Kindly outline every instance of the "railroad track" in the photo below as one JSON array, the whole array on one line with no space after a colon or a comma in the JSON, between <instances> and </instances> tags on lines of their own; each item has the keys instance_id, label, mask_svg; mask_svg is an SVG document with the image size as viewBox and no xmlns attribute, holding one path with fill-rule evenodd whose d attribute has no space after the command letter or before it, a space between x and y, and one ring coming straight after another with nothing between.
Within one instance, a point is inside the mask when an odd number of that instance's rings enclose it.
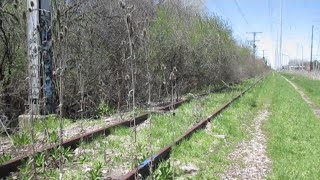
<instances>
[{"instance_id":1,"label":"railroad track","mask_svg":"<svg viewBox=\"0 0 320 180\"><path fill-rule=\"evenodd\" d=\"M203 128L215 118L223 112L232 104L241 97L247 92L251 89L256 86L256 84L260 82L263 78L261 78L258 80L248 88L235 97L231 100L225 104L219 109L217 110L211 115L205 119L195 125L181 136L176 139L176 140L166 147L165 147L159 151L154 155L146 160L140 165L136 168L120 178L122 180L134 180L139 178L137 177L142 177L142 179L145 179L150 173L150 169L155 170L160 162L169 158L173 146L178 145L184 140L190 137L197 131ZM149 166L152 165L152 167Z\"/></svg>"},{"instance_id":2,"label":"railroad track","mask_svg":"<svg viewBox=\"0 0 320 180\"><path fill-rule=\"evenodd\" d=\"M68 139L61 144L65 148L69 148L74 149L78 147L81 141L92 141L96 137L100 135L106 136L110 134L111 129L118 127L132 127L135 120L135 124L138 125L142 123L147 120L149 116L148 113L144 113L133 119L115 123L111 125L104 127L98 129L90 132L85 133L75 137ZM7 162L0 165L0 179L5 178L10 175L11 172L15 172L19 169L17 168L29 159L32 155L31 152L24 155L16 157ZM175 109L181 106L181 105L190 101L189 99L186 99L175 102L172 106L172 104L167 105L160 108L158 110L165 112ZM35 153L49 152L59 147L58 143L41 148L35 151ZM197 97L202 97L210 94L211 93L220 92L228 88L227 86L223 86L217 89L197 95Z\"/></svg>"}]
</instances>

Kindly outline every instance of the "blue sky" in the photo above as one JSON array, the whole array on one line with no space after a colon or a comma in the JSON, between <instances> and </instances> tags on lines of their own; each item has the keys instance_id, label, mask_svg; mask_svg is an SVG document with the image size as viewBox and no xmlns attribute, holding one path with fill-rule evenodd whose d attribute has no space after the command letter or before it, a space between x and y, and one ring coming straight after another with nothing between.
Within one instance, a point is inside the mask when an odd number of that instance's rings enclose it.
<instances>
[{"instance_id":1,"label":"blue sky","mask_svg":"<svg viewBox=\"0 0 320 180\"><path fill-rule=\"evenodd\" d=\"M252 34L247 34L246 32L258 31L263 33L257 35L257 39L260 40L257 44L258 49L257 54L262 57L262 50L265 49L265 54L270 61L273 67L275 67L275 48L276 50L280 29L281 0L206 0L205 4L207 11L223 17L230 25L232 27L235 38L241 41L246 42L253 39ZM283 58L284 63L289 60L288 56L292 59L299 57L301 60L302 54L305 60L310 59L311 33L312 24L314 24L314 58L317 58L320 52L320 0L282 0L283 16L283 44L282 48ZM240 8L236 7L238 3Z\"/></svg>"}]
</instances>

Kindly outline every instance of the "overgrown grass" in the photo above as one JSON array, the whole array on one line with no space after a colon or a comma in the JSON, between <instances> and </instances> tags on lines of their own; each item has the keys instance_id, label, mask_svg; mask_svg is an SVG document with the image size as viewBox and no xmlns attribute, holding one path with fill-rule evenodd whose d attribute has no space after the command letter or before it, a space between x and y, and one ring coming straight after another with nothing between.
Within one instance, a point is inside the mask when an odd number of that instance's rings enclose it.
<instances>
[{"instance_id":1,"label":"overgrown grass","mask_svg":"<svg viewBox=\"0 0 320 180\"><path fill-rule=\"evenodd\" d=\"M179 109L175 110L175 116L171 113L161 114L156 114L152 115L152 126L151 131L147 126L141 129L137 134L137 142L133 144L133 129L127 128L115 128L111 130L111 134L107 137L101 136L96 137L94 141L90 142L82 142L78 151L78 155L72 157L70 161L65 162L64 167L65 171L64 176L65 179L83 179L88 172L100 172L101 169L105 171L112 170L119 170L122 174L134 168L132 165L135 153L137 155L137 159L136 163L140 163L146 159L151 155L149 140L151 132L153 153L168 145L196 123L208 116L219 107L230 100L239 93L251 85L254 80L249 80L223 92L211 94L208 97L200 99L194 99L189 103L182 105ZM38 173L39 177L44 178L56 178L59 173L59 169L52 167ZM30 166L24 165L21 170L18 177L28 177L27 174L30 174L29 167ZM101 168L94 170L97 164L102 166ZM37 127L39 129L43 128L42 124L41 126ZM83 170L89 168L91 169L87 171ZM81 151L79 156L79 150Z\"/></svg>"},{"instance_id":2,"label":"overgrown grass","mask_svg":"<svg viewBox=\"0 0 320 180\"><path fill-rule=\"evenodd\" d=\"M265 127L268 137L268 151L273 161L273 168L272 173L269 178L272 179L320 179L320 173L319 169L320 165L320 121L315 116L301 97L292 87L292 86L281 77L277 75L272 79L272 83L277 92L272 95L272 115ZM300 86L306 83L305 90L312 88L318 89L318 87L311 85L310 81L305 81L303 78L295 77L296 81L295 82ZM308 90L309 94L314 93L310 90Z\"/></svg>"},{"instance_id":3,"label":"overgrown grass","mask_svg":"<svg viewBox=\"0 0 320 180\"><path fill-rule=\"evenodd\" d=\"M313 80L306 77L301 76L297 75L287 74L283 74L283 75L295 84L315 103L320 107L320 81L318 80Z\"/></svg>"},{"instance_id":4,"label":"overgrown grass","mask_svg":"<svg viewBox=\"0 0 320 180\"><path fill-rule=\"evenodd\" d=\"M189 139L184 141L179 145L175 147L171 157L174 161L175 177L179 177L183 179L219 179L218 175L224 172L230 163L227 158L228 154L235 148L238 142L247 138L246 128L250 123L258 110L262 108L266 99L266 87L268 82L259 84L257 88L251 91L231 106L228 110L224 112L211 123L207 130L200 130ZM184 165L191 165L199 168L196 176L192 177L189 176L178 167ZM206 114L210 114L214 112L214 108L206 108ZM219 138L215 135L225 135L226 139ZM159 176L158 174L161 170L157 169L154 176ZM271 81L269 77L267 81Z\"/></svg>"},{"instance_id":5,"label":"overgrown grass","mask_svg":"<svg viewBox=\"0 0 320 180\"><path fill-rule=\"evenodd\" d=\"M34 126L35 132L40 133L41 133L46 129L50 130L48 131L54 130L58 130L59 128L60 121L59 117L49 116L49 117L44 119L40 119L36 120ZM72 121L68 119L64 119L64 126L68 126L71 125Z\"/></svg>"}]
</instances>

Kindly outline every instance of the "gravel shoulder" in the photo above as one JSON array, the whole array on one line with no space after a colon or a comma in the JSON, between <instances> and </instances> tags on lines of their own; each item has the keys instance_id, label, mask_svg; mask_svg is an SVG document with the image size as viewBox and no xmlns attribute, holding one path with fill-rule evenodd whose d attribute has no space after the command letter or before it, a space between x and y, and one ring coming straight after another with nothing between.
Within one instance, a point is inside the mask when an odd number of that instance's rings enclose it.
<instances>
[{"instance_id":1,"label":"gravel shoulder","mask_svg":"<svg viewBox=\"0 0 320 180\"><path fill-rule=\"evenodd\" d=\"M272 163L270 159L267 155L266 137L262 129L263 122L267 120L270 115L270 113L267 108L265 108L259 112L257 116L255 117L251 126L248 130L248 132L252 138L252 139L240 142L237 147L236 150L229 154L228 159L233 163L229 167L225 174L221 175L221 179L266 179L267 175L271 172Z\"/></svg>"}]
</instances>

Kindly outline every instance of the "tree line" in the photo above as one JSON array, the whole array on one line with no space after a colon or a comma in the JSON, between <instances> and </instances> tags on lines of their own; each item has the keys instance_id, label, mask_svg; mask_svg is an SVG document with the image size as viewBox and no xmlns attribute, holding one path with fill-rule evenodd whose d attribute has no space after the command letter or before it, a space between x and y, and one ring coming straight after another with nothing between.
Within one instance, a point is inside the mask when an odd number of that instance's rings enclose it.
<instances>
[{"instance_id":1,"label":"tree line","mask_svg":"<svg viewBox=\"0 0 320 180\"><path fill-rule=\"evenodd\" d=\"M100 104L104 104L111 108L122 110L127 109L134 98L137 106L152 102L155 102L172 95L172 89L179 94L183 94L194 88L214 84L216 85L243 80L263 73L267 68L261 59L254 60L250 47L235 40L232 33L232 29L227 22L218 16L206 13L198 1L186 0L173 0L169 1L153 0L107 0L79 0L67 1L51 0L52 27L53 75L54 108L59 105L59 93L61 89L59 81L59 70L63 69L63 113L65 117L77 118L81 115L90 116L95 115ZM28 97L28 65L26 31L26 8L25 1L16 0L4 1L0 4L0 49L1 53L0 68L1 113L13 119L26 111L26 104Z\"/></svg>"}]
</instances>

